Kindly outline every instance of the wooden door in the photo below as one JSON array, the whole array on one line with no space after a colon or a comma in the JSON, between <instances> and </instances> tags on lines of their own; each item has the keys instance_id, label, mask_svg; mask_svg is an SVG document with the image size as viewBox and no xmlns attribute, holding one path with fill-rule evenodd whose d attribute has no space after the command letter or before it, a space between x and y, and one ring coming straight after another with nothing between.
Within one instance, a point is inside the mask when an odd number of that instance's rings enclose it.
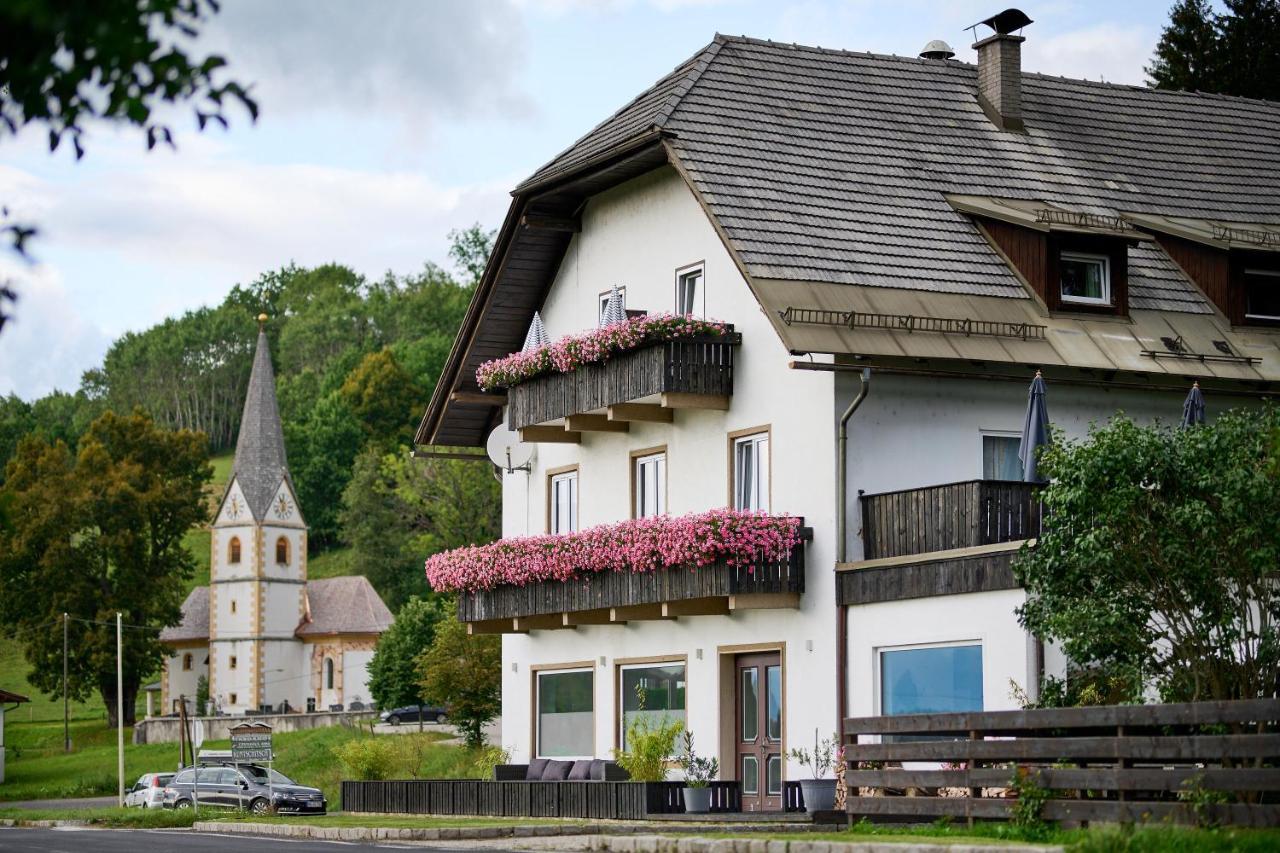
<instances>
[{"instance_id":1,"label":"wooden door","mask_svg":"<svg viewBox=\"0 0 1280 853\"><path fill-rule=\"evenodd\" d=\"M783 707L781 658L778 652L737 655L735 669L735 701L736 777L741 783L743 811L781 811L783 782L782 729Z\"/></svg>"}]
</instances>

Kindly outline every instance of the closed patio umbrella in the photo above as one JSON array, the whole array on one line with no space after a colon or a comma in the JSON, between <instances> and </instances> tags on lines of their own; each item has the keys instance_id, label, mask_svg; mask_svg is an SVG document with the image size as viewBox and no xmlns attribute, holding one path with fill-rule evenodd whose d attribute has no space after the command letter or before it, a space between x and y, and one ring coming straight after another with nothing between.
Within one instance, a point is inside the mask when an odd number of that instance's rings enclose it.
<instances>
[{"instance_id":1,"label":"closed patio umbrella","mask_svg":"<svg viewBox=\"0 0 1280 853\"><path fill-rule=\"evenodd\" d=\"M1024 482L1046 482L1039 474L1036 457L1038 449L1050 445L1049 421L1045 396L1046 388L1041 373L1038 369L1029 388L1028 406L1019 448L1018 458L1022 464Z\"/></svg>"},{"instance_id":2,"label":"closed patio umbrella","mask_svg":"<svg viewBox=\"0 0 1280 853\"><path fill-rule=\"evenodd\" d=\"M611 287L611 291L602 314L601 325L606 326L625 321L627 317L622 294L618 286L615 284Z\"/></svg>"},{"instance_id":3,"label":"closed patio umbrella","mask_svg":"<svg viewBox=\"0 0 1280 853\"><path fill-rule=\"evenodd\" d=\"M528 352L549 345L549 339L539 312L535 311L534 315L523 346L521 351Z\"/></svg>"},{"instance_id":4,"label":"closed patio umbrella","mask_svg":"<svg viewBox=\"0 0 1280 853\"><path fill-rule=\"evenodd\" d=\"M1182 423L1183 428L1205 423L1205 402L1197 380L1193 385L1184 401Z\"/></svg>"}]
</instances>

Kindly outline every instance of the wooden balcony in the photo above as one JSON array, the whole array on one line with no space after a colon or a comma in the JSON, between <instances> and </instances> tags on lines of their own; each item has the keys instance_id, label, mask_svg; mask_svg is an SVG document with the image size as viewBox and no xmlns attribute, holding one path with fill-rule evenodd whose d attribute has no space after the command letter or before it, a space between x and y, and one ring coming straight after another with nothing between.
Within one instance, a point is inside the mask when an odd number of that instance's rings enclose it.
<instances>
[{"instance_id":1,"label":"wooden balcony","mask_svg":"<svg viewBox=\"0 0 1280 853\"><path fill-rule=\"evenodd\" d=\"M512 429L523 430L523 440L566 440L550 432L537 430L537 426L579 416L577 424L567 420L560 432L574 432L582 430L625 431L630 420L671 420L671 409L684 408L726 409L733 389L734 349L741 343L741 335L731 332L723 336L691 338L660 342L614 356L602 363L587 365L569 373L545 375L516 385L507 392L508 422Z\"/></svg>"},{"instance_id":2,"label":"wooden balcony","mask_svg":"<svg viewBox=\"0 0 1280 853\"><path fill-rule=\"evenodd\" d=\"M722 562L700 567L681 566L644 573L618 572L603 573L563 582L545 581L523 586L502 586L492 590L459 594L458 617L474 633L512 633L675 618L683 616L727 615L739 610L797 608L805 585L805 546L802 540L784 560L731 566ZM811 538L811 530L804 528L805 539Z\"/></svg>"},{"instance_id":3,"label":"wooden balcony","mask_svg":"<svg viewBox=\"0 0 1280 853\"><path fill-rule=\"evenodd\" d=\"M1017 481L976 480L861 496L864 559L869 560L1012 542L1037 537L1041 528L1041 505L1034 493L1036 485Z\"/></svg>"}]
</instances>

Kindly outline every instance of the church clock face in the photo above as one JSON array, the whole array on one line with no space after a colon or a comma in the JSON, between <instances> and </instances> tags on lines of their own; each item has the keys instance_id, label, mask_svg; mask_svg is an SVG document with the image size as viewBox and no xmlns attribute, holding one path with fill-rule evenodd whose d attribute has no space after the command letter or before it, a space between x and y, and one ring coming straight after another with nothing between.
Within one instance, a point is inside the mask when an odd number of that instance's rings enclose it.
<instances>
[{"instance_id":1,"label":"church clock face","mask_svg":"<svg viewBox=\"0 0 1280 853\"><path fill-rule=\"evenodd\" d=\"M237 519L242 515L243 507L239 499L238 495L232 495L228 504L228 517L232 519Z\"/></svg>"},{"instance_id":2,"label":"church clock face","mask_svg":"<svg viewBox=\"0 0 1280 853\"><path fill-rule=\"evenodd\" d=\"M285 519L290 517L293 513L293 503L283 494L279 494L276 500L276 514L278 518Z\"/></svg>"}]
</instances>

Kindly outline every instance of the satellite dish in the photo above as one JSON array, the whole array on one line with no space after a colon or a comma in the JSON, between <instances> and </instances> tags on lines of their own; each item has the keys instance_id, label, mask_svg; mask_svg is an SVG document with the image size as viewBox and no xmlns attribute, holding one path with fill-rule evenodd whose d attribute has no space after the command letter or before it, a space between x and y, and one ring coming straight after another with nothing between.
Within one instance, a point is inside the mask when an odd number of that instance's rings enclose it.
<instances>
[{"instance_id":1,"label":"satellite dish","mask_svg":"<svg viewBox=\"0 0 1280 853\"><path fill-rule=\"evenodd\" d=\"M518 433L509 429L505 424L501 424L492 431L486 441L486 453L493 464L508 473L520 470L527 472L531 470L531 464L535 456L536 445L519 441Z\"/></svg>"}]
</instances>

